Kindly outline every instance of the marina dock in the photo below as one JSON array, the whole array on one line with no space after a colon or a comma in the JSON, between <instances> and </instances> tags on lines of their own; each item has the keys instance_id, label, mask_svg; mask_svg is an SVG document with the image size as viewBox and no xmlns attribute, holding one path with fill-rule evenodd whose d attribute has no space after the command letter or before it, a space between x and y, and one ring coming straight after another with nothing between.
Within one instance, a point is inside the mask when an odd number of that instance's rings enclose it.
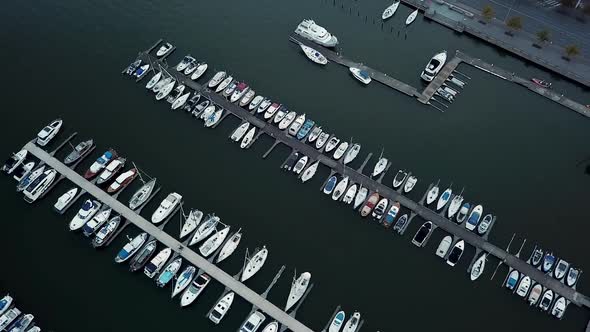
<instances>
[{"instance_id":1,"label":"marina dock","mask_svg":"<svg viewBox=\"0 0 590 332\"><path fill-rule=\"evenodd\" d=\"M28 142L23 148L49 166L57 170L60 174L91 195L109 206L143 231L147 233L166 246L171 248L192 264L206 273L219 282L233 291L238 295L259 308L279 322L293 331L302 332L311 332L312 330L274 305L252 290L178 241L168 234L130 209L124 204L115 199L104 191L85 179L72 169L68 167L32 142Z\"/></svg>"},{"instance_id":2,"label":"marina dock","mask_svg":"<svg viewBox=\"0 0 590 332\"><path fill-rule=\"evenodd\" d=\"M275 146L278 141L312 160L317 160L322 164L330 169L332 173L345 174L349 177L349 181L366 187L371 192L376 192L392 201L399 201L401 205L407 208L425 220L429 220L434 224L455 237L463 240L477 249L483 250L513 268L528 276L579 306L590 307L590 299L586 296L567 286L550 276L543 273L529 264L488 241L480 236L449 220L427 207L421 205L404 196L395 190L335 160L319 151L313 147L289 135L284 131L275 126L271 125L242 108L187 77L175 70L168 71L177 81L194 90L243 121L248 121L259 129L259 133L263 133L275 139ZM140 57L154 61L153 57L144 52Z\"/></svg>"}]
</instances>

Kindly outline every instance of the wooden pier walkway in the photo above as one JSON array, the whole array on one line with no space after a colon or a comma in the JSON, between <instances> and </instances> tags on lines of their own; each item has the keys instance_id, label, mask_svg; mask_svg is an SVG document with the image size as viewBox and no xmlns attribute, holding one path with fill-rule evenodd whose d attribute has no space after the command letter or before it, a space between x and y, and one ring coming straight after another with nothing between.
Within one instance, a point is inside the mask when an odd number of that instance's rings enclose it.
<instances>
[{"instance_id":1,"label":"wooden pier walkway","mask_svg":"<svg viewBox=\"0 0 590 332\"><path fill-rule=\"evenodd\" d=\"M395 190L335 160L319 151L313 147L289 135L284 131L275 126L268 123L228 100L219 94L217 94L175 70L169 71L179 82L196 91L200 92L202 96L208 98L214 103L228 111L238 118L249 122L258 128L260 133L263 133L288 146L294 151L298 151L301 155L305 155L312 160L316 160L331 169L331 172L347 175L352 183L356 183L393 201L399 201L401 205L406 207L422 218L433 222L436 226L473 246L486 252L502 261L507 265L530 277L576 304L590 308L590 302L589 298L548 275L543 273L529 264L463 227L445 218L427 207L421 205L402 195ZM142 56L151 57L147 53Z\"/></svg>"},{"instance_id":2,"label":"wooden pier walkway","mask_svg":"<svg viewBox=\"0 0 590 332\"><path fill-rule=\"evenodd\" d=\"M91 195L109 206L143 231L149 234L166 246L171 248L192 264L206 273L219 282L233 291L238 295L259 308L264 312L272 317L283 325L287 326L290 330L298 332L311 332L312 330L240 282L187 247L165 232L130 209L124 204L120 202L87 180L70 168L30 141L23 147L30 153L51 167Z\"/></svg>"},{"instance_id":3,"label":"wooden pier walkway","mask_svg":"<svg viewBox=\"0 0 590 332\"><path fill-rule=\"evenodd\" d=\"M449 61L447 62L435 78L431 81L418 99L421 103L427 104L436 92L449 77L461 62L461 58L454 57Z\"/></svg>"}]
</instances>

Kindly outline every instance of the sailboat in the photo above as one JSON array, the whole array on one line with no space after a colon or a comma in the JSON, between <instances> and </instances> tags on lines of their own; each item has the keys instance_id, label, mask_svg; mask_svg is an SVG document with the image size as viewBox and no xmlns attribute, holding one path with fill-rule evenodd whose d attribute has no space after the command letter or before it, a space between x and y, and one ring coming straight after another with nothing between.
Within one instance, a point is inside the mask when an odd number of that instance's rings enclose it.
<instances>
[{"instance_id":1,"label":"sailboat","mask_svg":"<svg viewBox=\"0 0 590 332\"><path fill-rule=\"evenodd\" d=\"M434 185L428 193L426 200L426 204L428 205L433 203L436 199L438 197L439 189L438 185Z\"/></svg>"},{"instance_id":2,"label":"sailboat","mask_svg":"<svg viewBox=\"0 0 590 332\"><path fill-rule=\"evenodd\" d=\"M302 182L305 182L312 178L315 174L319 165L319 161L317 161L311 165L304 171L303 170L303 174L301 177Z\"/></svg>"},{"instance_id":3,"label":"sailboat","mask_svg":"<svg viewBox=\"0 0 590 332\"><path fill-rule=\"evenodd\" d=\"M217 250L223 243L229 232L230 226L227 226L217 232L206 241L200 246L199 251L204 257L207 257Z\"/></svg>"},{"instance_id":4,"label":"sailboat","mask_svg":"<svg viewBox=\"0 0 590 332\"><path fill-rule=\"evenodd\" d=\"M311 278L311 273L307 272L303 272L298 278L293 280L291 288L285 309L286 312L293 307L301 298L305 293L309 285L309 282Z\"/></svg>"},{"instance_id":5,"label":"sailboat","mask_svg":"<svg viewBox=\"0 0 590 332\"><path fill-rule=\"evenodd\" d=\"M180 234L180 240L188 235L193 231L194 231L200 222L203 216L203 212L200 211L195 209L190 211L188 216L183 226L182 227Z\"/></svg>"},{"instance_id":6,"label":"sailboat","mask_svg":"<svg viewBox=\"0 0 590 332\"><path fill-rule=\"evenodd\" d=\"M372 175L373 177L377 176L383 172L388 163L388 159L383 157L383 154L384 150L382 150L381 154L377 163L374 167L374 169Z\"/></svg>"},{"instance_id":7,"label":"sailboat","mask_svg":"<svg viewBox=\"0 0 590 332\"><path fill-rule=\"evenodd\" d=\"M418 13L418 9L416 9L416 10L411 13L410 13L405 22L406 24L406 26L412 23L413 23L416 18Z\"/></svg>"},{"instance_id":8,"label":"sailboat","mask_svg":"<svg viewBox=\"0 0 590 332\"><path fill-rule=\"evenodd\" d=\"M192 282L196 269L194 266L188 266L180 275L176 281L174 289L172 294L171 297L174 297L185 289Z\"/></svg>"},{"instance_id":9,"label":"sailboat","mask_svg":"<svg viewBox=\"0 0 590 332\"><path fill-rule=\"evenodd\" d=\"M382 15L382 19L385 20L386 20L394 15L397 10L401 1L397 0L396 1L385 9Z\"/></svg>"},{"instance_id":10,"label":"sailboat","mask_svg":"<svg viewBox=\"0 0 590 332\"><path fill-rule=\"evenodd\" d=\"M450 198L452 194L452 189L449 187L442 193L438 200L436 209L439 210L440 210L446 205Z\"/></svg>"},{"instance_id":11,"label":"sailboat","mask_svg":"<svg viewBox=\"0 0 590 332\"><path fill-rule=\"evenodd\" d=\"M213 214L207 216L206 220L202 223L200 225L197 229L190 241L189 246L193 245L201 241L210 235L215 229L216 225L220 222L220 218Z\"/></svg>"},{"instance_id":12,"label":"sailboat","mask_svg":"<svg viewBox=\"0 0 590 332\"><path fill-rule=\"evenodd\" d=\"M484 253L475 261L471 269L470 273L470 277L471 281L474 281L479 278L482 274L484 270L486 261L487 259L487 255L488 254Z\"/></svg>"},{"instance_id":13,"label":"sailboat","mask_svg":"<svg viewBox=\"0 0 590 332\"><path fill-rule=\"evenodd\" d=\"M246 261L247 261L241 276L240 281L243 282L247 280L257 273L261 269L265 262L268 255L268 250L265 245L263 248L257 252L251 258L247 258Z\"/></svg>"},{"instance_id":14,"label":"sailboat","mask_svg":"<svg viewBox=\"0 0 590 332\"><path fill-rule=\"evenodd\" d=\"M241 240L242 234L240 229L225 243L220 252L216 260L216 264L226 259L227 258L235 251Z\"/></svg>"},{"instance_id":15,"label":"sailboat","mask_svg":"<svg viewBox=\"0 0 590 332\"><path fill-rule=\"evenodd\" d=\"M328 332L339 332L342 325L345 319L345 315L344 311L339 311L334 317L329 327Z\"/></svg>"}]
</instances>

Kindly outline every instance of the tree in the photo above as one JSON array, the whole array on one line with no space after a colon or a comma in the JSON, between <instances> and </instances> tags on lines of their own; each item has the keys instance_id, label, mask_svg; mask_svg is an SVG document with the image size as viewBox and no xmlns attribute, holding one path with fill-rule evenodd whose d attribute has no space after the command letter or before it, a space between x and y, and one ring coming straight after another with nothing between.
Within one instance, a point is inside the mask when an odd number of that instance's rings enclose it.
<instances>
[{"instance_id":1,"label":"tree","mask_svg":"<svg viewBox=\"0 0 590 332\"><path fill-rule=\"evenodd\" d=\"M484 19L488 22L489 22L492 20L495 15L495 13L493 9L490 5L485 5L482 11L482 15Z\"/></svg>"},{"instance_id":2,"label":"tree","mask_svg":"<svg viewBox=\"0 0 590 332\"><path fill-rule=\"evenodd\" d=\"M543 44L550 40L550 34L549 30L545 29L542 30L537 32L536 34L539 41Z\"/></svg>"},{"instance_id":3,"label":"tree","mask_svg":"<svg viewBox=\"0 0 590 332\"><path fill-rule=\"evenodd\" d=\"M522 18L517 16L513 17L512 17L507 20L506 25L513 31L517 31L521 29L522 29Z\"/></svg>"},{"instance_id":4,"label":"tree","mask_svg":"<svg viewBox=\"0 0 590 332\"><path fill-rule=\"evenodd\" d=\"M576 2L576 0L560 0L561 5L568 8L573 8L575 6Z\"/></svg>"},{"instance_id":5,"label":"tree","mask_svg":"<svg viewBox=\"0 0 590 332\"><path fill-rule=\"evenodd\" d=\"M569 45L564 48L567 59L570 59L580 54L580 50L578 46L574 45Z\"/></svg>"}]
</instances>

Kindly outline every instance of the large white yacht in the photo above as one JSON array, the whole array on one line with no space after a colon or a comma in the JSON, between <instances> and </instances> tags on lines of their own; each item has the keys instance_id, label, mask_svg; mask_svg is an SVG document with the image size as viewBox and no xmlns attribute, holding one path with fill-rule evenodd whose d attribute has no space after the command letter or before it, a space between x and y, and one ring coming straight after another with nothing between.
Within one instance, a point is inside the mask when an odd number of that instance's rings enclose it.
<instances>
[{"instance_id":1,"label":"large white yacht","mask_svg":"<svg viewBox=\"0 0 590 332\"><path fill-rule=\"evenodd\" d=\"M320 45L327 47L335 47L338 43L337 37L331 34L324 28L316 24L313 20L309 19L305 19L296 27L295 33Z\"/></svg>"},{"instance_id":2,"label":"large white yacht","mask_svg":"<svg viewBox=\"0 0 590 332\"><path fill-rule=\"evenodd\" d=\"M425 68L420 75L422 79L430 83L439 72L445 64L447 57L447 51L442 51L442 52L435 54L428 63Z\"/></svg>"},{"instance_id":3,"label":"large white yacht","mask_svg":"<svg viewBox=\"0 0 590 332\"><path fill-rule=\"evenodd\" d=\"M219 301L209 315L209 319L214 323L217 324L221 321L227 312L230 308L234 298L234 292L230 292Z\"/></svg>"},{"instance_id":4,"label":"large white yacht","mask_svg":"<svg viewBox=\"0 0 590 332\"><path fill-rule=\"evenodd\" d=\"M180 194L173 192L166 197L160 204L159 208L152 214L151 221L155 224L162 222L165 218L169 216L170 214L182 200L182 196Z\"/></svg>"}]
</instances>

